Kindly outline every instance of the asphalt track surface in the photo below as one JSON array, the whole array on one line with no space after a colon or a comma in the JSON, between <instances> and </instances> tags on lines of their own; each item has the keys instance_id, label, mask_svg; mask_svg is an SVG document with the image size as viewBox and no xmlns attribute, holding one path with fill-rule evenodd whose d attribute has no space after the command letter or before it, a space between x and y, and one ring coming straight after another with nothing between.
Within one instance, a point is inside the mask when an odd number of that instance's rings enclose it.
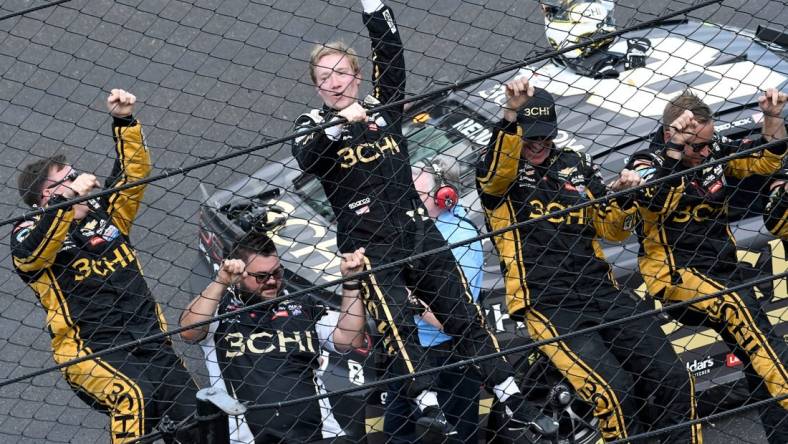
<instances>
[{"instance_id":1,"label":"asphalt track surface","mask_svg":"<svg viewBox=\"0 0 788 444\"><path fill-rule=\"evenodd\" d=\"M357 1L274 0L245 1L77 0L0 22L0 179L5 191L0 194L0 219L21 215L24 211L15 188L16 169L32 158L63 149L77 167L104 177L111 168L110 120L103 105L108 89L118 87L133 91L140 101L136 114L143 124L157 172L182 167L289 133L291 123L304 109L318 104L305 67L313 43L341 38L368 56L368 43L360 22ZM416 94L524 59L547 46L536 1L500 0L486 1L418 0L392 2L407 51L408 93ZM204 183L209 191L288 155L289 149L278 146L149 185L132 237L149 283L173 326L181 310L200 289L193 270L198 262L196 217L201 197L197 184ZM56 370L27 381L0 388L0 442L30 443L69 442L107 442L106 417L87 408L71 391ZM11 271L8 247L11 225L0 227L0 381L53 365L44 314L33 295ZM788 19L788 7L779 1L726 1L689 14L694 18L749 29L774 22L779 29ZM760 422L752 411L705 428L706 443L765 442ZM626 0L617 4L616 17L619 28L689 6L690 2ZM205 381L199 348L175 341L200 381ZM6 0L0 3L0 16L45 3L41 1Z\"/></svg>"}]
</instances>

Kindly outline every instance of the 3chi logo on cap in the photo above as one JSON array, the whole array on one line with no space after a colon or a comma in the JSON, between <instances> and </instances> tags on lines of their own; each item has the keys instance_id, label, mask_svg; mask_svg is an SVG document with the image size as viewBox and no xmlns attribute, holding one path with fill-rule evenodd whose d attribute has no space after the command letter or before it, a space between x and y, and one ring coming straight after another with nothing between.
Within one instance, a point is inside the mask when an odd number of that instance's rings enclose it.
<instances>
[{"instance_id":1,"label":"3chi logo on cap","mask_svg":"<svg viewBox=\"0 0 788 444\"><path fill-rule=\"evenodd\" d=\"M554 100L551 94L542 88L534 88L534 95L528 99L524 107L518 111L518 124L523 128L523 138L530 139L551 139L556 137L557 133L557 120Z\"/></svg>"}]
</instances>

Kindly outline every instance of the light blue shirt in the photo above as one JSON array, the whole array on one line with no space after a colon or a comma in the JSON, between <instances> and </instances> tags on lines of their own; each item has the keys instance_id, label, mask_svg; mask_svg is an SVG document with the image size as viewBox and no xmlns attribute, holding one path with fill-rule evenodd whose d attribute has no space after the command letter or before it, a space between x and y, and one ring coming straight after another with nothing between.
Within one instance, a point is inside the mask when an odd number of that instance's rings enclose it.
<instances>
[{"instance_id":1,"label":"light blue shirt","mask_svg":"<svg viewBox=\"0 0 788 444\"><path fill-rule=\"evenodd\" d=\"M483 269L484 259L481 241L476 241L472 243L453 248L452 253L462 269L465 276L468 281L474 302L478 301L483 275ZM478 236L478 231L470 221L463 219L466 213L464 208L456 206L450 211L445 211L440 214L435 222L437 227L449 244L454 243ZM427 323L417 315L416 322L418 329L420 343L424 347L434 346L451 340L452 338L442 332L436 327Z\"/></svg>"}]
</instances>

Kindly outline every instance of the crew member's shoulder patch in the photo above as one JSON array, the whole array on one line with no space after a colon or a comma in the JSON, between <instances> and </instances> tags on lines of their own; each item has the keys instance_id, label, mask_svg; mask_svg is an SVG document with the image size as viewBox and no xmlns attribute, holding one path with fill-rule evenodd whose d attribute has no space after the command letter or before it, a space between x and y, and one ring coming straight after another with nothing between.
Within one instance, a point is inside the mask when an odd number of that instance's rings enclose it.
<instances>
[{"instance_id":1,"label":"crew member's shoulder patch","mask_svg":"<svg viewBox=\"0 0 788 444\"><path fill-rule=\"evenodd\" d=\"M397 32L397 28L394 20L390 10L387 9L383 11L383 15L390 30L392 34L396 34Z\"/></svg>"},{"instance_id":2,"label":"crew member's shoulder patch","mask_svg":"<svg viewBox=\"0 0 788 444\"><path fill-rule=\"evenodd\" d=\"M323 123L324 119L319 109L312 109L310 112L301 114L296 120L296 126L303 126L309 124L319 124Z\"/></svg>"},{"instance_id":3,"label":"crew member's shoulder patch","mask_svg":"<svg viewBox=\"0 0 788 444\"><path fill-rule=\"evenodd\" d=\"M324 123L324 119L319 109L313 109L308 113L301 114L296 120L295 123L296 130L300 130ZM295 139L296 144L307 144L315 136L315 132L310 132L300 136Z\"/></svg>"}]
</instances>

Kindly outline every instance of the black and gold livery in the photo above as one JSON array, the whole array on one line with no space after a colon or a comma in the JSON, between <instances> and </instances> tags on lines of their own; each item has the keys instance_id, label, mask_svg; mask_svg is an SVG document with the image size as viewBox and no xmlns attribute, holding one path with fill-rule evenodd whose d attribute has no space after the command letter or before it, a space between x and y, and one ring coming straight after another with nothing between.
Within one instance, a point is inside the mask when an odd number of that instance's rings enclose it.
<instances>
[{"instance_id":1,"label":"black and gold livery","mask_svg":"<svg viewBox=\"0 0 788 444\"><path fill-rule=\"evenodd\" d=\"M221 379L228 392L241 402L249 404L271 403L303 398L326 393L320 374L321 348L335 352L332 335L338 319L338 312L331 312L315 295L310 294L294 299L287 299L258 310L241 312L212 324L202 347L215 352L216 360L206 362L210 374ZM333 415L332 404L327 398L280 408L273 414L268 410L249 410L243 416L231 418L231 437L235 442L254 443L305 443L344 434ZM239 311L252 301L259 300L256 295L248 294L232 286L221 298L216 314L223 315Z\"/></svg>"},{"instance_id":2,"label":"black and gold livery","mask_svg":"<svg viewBox=\"0 0 788 444\"><path fill-rule=\"evenodd\" d=\"M738 261L735 242L727 221L729 196L732 190L728 182L755 174L770 175L779 169L786 148L784 144L722 164L712 165L688 175L681 175L637 193L638 218L637 231L640 245L639 267L649 294L667 303L683 301L718 292L758 276L758 270ZM755 400L761 394L780 396L788 395L788 348L783 338L777 335L751 289L744 289L692 304L676 316L685 324L706 326L717 331L744 363L744 372ZM649 148L632 156L629 167L636 169L648 181L688 169L682 162L666 156L662 131L658 131ZM787 442L788 426L784 420L788 399L778 403L769 403L760 412L770 442ZM738 142L714 138L710 159L719 158L764 142L748 140Z\"/></svg>"},{"instance_id":3,"label":"black and gold livery","mask_svg":"<svg viewBox=\"0 0 788 444\"><path fill-rule=\"evenodd\" d=\"M523 128L504 119L494 130L490 145L477 170L477 184L489 229L495 230L539 218L543 219L493 237L506 281L507 303L510 315L525 322L533 340L551 339L577 330L630 317L648 310L644 303L618 287L599 244L600 238L616 241L629 237L625 221L634 209L632 201L594 205L559 215L550 214L607 194L608 190L595 166L586 155L567 149L554 148L541 165L531 165L522 153ZM651 420L659 428L682 423L696 416L694 382L678 358L653 316L627 324L605 328L594 334L571 337L540 347L573 386L580 397L593 405L604 440L624 439L643 430L638 417L649 397L654 400ZM673 431L665 442L702 442L700 426Z\"/></svg>"},{"instance_id":4,"label":"black and gold livery","mask_svg":"<svg viewBox=\"0 0 788 444\"><path fill-rule=\"evenodd\" d=\"M736 159L723 164L715 164L687 176L680 176L656 186L647 188L638 194L639 214L643 222L640 226L642 230L639 266L651 294L657 295L667 286L671 285L671 276L681 269L696 268L705 272L725 272L738 263L735 242L726 220L728 211L727 200L732 190L727 183L733 179L742 179L754 174L769 175L780 168L785 149L784 144L749 156ZM631 166L641 172L646 180L661 177L687 168L680 162L662 154L662 133L658 132L649 150L636 153L629 162ZM763 142L747 140L738 143L725 139L714 139L710 159L719 158ZM645 161L640 167L633 167L638 160Z\"/></svg>"},{"instance_id":5,"label":"black and gold livery","mask_svg":"<svg viewBox=\"0 0 788 444\"><path fill-rule=\"evenodd\" d=\"M42 214L34 219L21 222L14 227L11 243L14 267L19 276L32 288L47 313L47 320L55 362L62 363L112 346L134 341L166 330L166 322L143 277L138 258L129 241L129 233L143 197L144 185L116 193L91 204L91 212L81 220L74 220L74 209L70 207ZM165 412L172 420L185 419L194 403L195 385L172 350L169 340L162 339L127 351L116 352L66 367L62 370L66 379L79 396L92 406L108 413L111 419L112 443L129 442L153 429ZM111 175L106 182L107 187L119 186L146 177L151 169L150 157L144 143L141 125L134 119L115 118L112 128L117 158ZM49 204L65 202L64 196L52 195Z\"/></svg>"}]
</instances>

